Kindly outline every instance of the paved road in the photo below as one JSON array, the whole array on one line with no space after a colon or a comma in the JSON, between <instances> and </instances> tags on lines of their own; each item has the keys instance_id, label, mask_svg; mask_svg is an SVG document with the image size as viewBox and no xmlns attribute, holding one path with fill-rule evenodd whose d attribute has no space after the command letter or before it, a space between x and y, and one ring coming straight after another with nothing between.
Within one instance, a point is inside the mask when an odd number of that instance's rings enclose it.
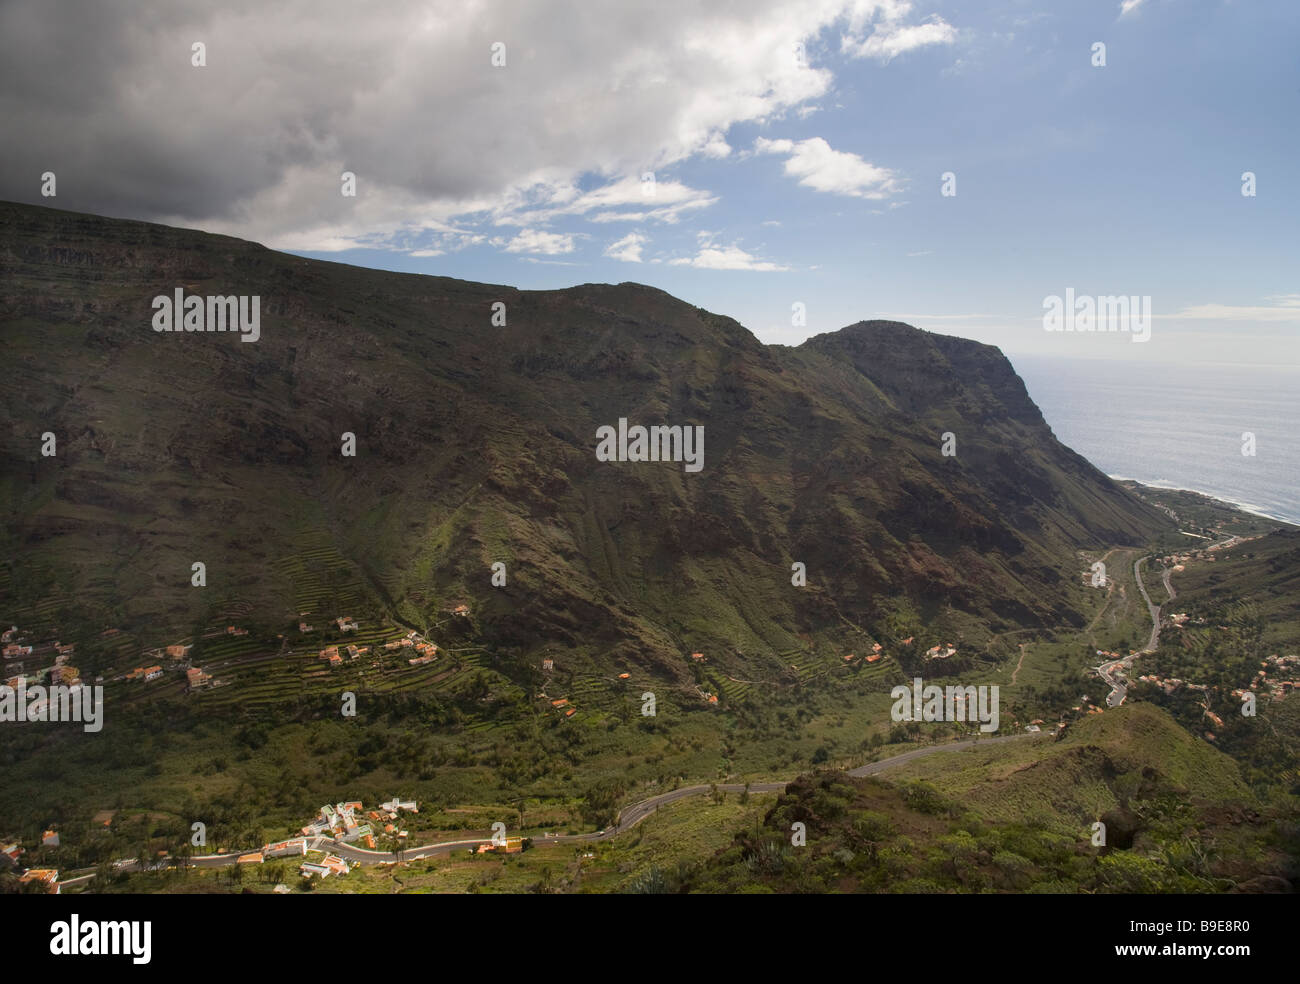
<instances>
[{"instance_id":1,"label":"paved road","mask_svg":"<svg viewBox=\"0 0 1300 984\"><path fill-rule=\"evenodd\" d=\"M1126 698L1127 688L1124 677L1136 657L1156 651L1159 642L1160 626L1160 607L1153 604L1145 588L1140 570L1142 564L1150 555L1137 558L1133 568L1135 581L1152 619L1152 630L1145 648L1118 660L1109 660L1094 668L1099 677L1111 688L1106 699L1107 707L1119 707ZM1166 588L1172 597L1172 587L1169 583L1169 568L1163 568L1163 577Z\"/></svg>"},{"instance_id":2,"label":"paved road","mask_svg":"<svg viewBox=\"0 0 1300 984\"><path fill-rule=\"evenodd\" d=\"M591 842L609 839L632 829L663 806L690 797L709 794L715 787L712 783L679 788L651 797L623 809L614 825L601 831L580 834L534 836L536 845ZM1043 736L1028 733L960 740L915 749L847 771L853 777L866 777L924 756ZM325 837L315 837L310 846L365 865L396 863L400 857L395 853L366 850ZM405 862L466 850L491 842L491 838L471 838L426 845L401 851L400 860ZM238 851L225 854L193 857L189 860L193 867L208 868L222 867L235 863L240 855L250 851ZM790 782L749 783L748 790L752 793L782 792ZM715 784L719 791L742 793L747 787L743 784ZM140 864L133 859L118 866L117 870L139 871ZM68 886L94 877L91 873L60 883Z\"/></svg>"},{"instance_id":3,"label":"paved road","mask_svg":"<svg viewBox=\"0 0 1300 984\"><path fill-rule=\"evenodd\" d=\"M1140 571L1140 567L1147 558L1145 555L1134 562L1134 574L1137 585L1142 596L1147 605L1149 613L1153 623L1148 643L1143 652L1147 653L1154 652L1158 646L1160 629L1160 608L1152 603L1143 583Z\"/></svg>"}]
</instances>

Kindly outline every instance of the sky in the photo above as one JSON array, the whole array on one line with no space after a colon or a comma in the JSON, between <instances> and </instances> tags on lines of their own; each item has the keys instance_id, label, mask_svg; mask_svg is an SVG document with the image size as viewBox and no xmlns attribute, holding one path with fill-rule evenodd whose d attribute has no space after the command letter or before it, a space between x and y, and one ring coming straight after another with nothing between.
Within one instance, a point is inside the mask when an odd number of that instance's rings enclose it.
<instances>
[{"instance_id":1,"label":"sky","mask_svg":"<svg viewBox=\"0 0 1300 984\"><path fill-rule=\"evenodd\" d=\"M998 345L1006 352L1075 358L1300 365L1300 4L1292 0L686 0L605 4L487 0L358 4L352 0L92 3L12 0L0 7L0 117L8 121L0 165L0 198L226 233L309 257L542 290L592 282L639 281L740 321L763 341L789 344L866 319L889 318ZM1112 332L1047 331L1044 313L1069 290L1077 297L1150 297L1149 334L1131 322Z\"/></svg>"}]
</instances>

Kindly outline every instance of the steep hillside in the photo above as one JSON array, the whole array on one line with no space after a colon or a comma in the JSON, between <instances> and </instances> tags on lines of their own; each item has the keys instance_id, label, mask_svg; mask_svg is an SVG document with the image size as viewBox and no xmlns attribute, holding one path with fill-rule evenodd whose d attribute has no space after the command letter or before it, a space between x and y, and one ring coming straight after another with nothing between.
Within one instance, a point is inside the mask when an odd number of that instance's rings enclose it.
<instances>
[{"instance_id":1,"label":"steep hillside","mask_svg":"<svg viewBox=\"0 0 1300 984\"><path fill-rule=\"evenodd\" d=\"M884 321L859 324L792 348L764 346L740 325L635 283L536 292L301 259L232 238L7 203L0 206L0 318L7 375L0 461L7 609L26 606L59 625L122 626L159 635L234 608L267 625L286 626L305 610L322 617L384 609L418 626L467 601L482 639L498 647L557 647L628 658L658 673L684 679L683 650L708 648L728 663L773 666L808 637L889 638L924 623L1005 628L1079 623L1076 550L1146 540L1170 522L1058 443L997 349ZM260 340L249 344L233 334L152 331L151 299L181 287L189 294L260 296ZM628 423L704 426L704 469L673 462L604 462L595 457L597 427ZM189 586L193 562L207 564L207 588ZM807 588L790 585L793 562L807 564ZM506 564L506 586L491 586L492 563ZM340 454L345 432L356 435L355 458ZM41 456L44 433L56 435L57 455ZM944 432L955 435L956 455L940 453Z\"/></svg>"},{"instance_id":2,"label":"steep hillside","mask_svg":"<svg viewBox=\"0 0 1300 984\"><path fill-rule=\"evenodd\" d=\"M1290 892L1300 872L1293 812L1262 807L1242 783L1235 763L1216 750L1189 736L1161 710L1140 704L1082 722L1060 741L986 755L978 751L928 757L879 779L857 779L842 773L816 773L793 781L759 825L735 835L733 843L670 888L706 892L1188 892ZM806 845L791 844L793 824L804 823ZM1098 820L1105 824L1103 844L1092 826Z\"/></svg>"}]
</instances>

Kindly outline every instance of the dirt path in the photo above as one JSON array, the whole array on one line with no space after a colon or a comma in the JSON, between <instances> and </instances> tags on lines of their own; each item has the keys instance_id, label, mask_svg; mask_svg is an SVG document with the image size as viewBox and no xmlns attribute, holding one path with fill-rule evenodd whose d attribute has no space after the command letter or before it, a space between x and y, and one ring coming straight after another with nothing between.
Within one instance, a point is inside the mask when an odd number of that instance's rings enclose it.
<instances>
[{"instance_id":1,"label":"dirt path","mask_svg":"<svg viewBox=\"0 0 1300 984\"><path fill-rule=\"evenodd\" d=\"M1025 654L1026 644L1022 643L1019 645L1020 651L1020 658L1011 676L1011 684L1014 685L1024 660Z\"/></svg>"}]
</instances>

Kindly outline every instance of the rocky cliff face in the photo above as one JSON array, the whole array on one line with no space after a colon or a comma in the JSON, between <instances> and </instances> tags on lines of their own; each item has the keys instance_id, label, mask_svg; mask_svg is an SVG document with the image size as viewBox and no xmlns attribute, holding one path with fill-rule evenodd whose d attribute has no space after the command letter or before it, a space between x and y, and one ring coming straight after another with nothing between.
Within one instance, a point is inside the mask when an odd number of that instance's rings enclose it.
<instances>
[{"instance_id":1,"label":"rocky cliff face","mask_svg":"<svg viewBox=\"0 0 1300 984\"><path fill-rule=\"evenodd\" d=\"M863 322L792 348L762 345L740 325L639 284L593 285L539 292L308 261L224 237L7 203L0 206L0 328L7 376L0 444L3 519L12 593L26 604L42 594L102 620L183 624L235 605L271 622L336 605L372 605L418 621L458 598L472 601L477 625L497 646L565 646L623 655L678 673L680 649L713 646L737 660L770 659L807 637L861 630L884 639L911 620L961 617L994 628L1079 622L1071 581L1078 549L1139 541L1169 522L1057 442L997 349L888 322ZM261 339L246 344L235 334L152 331L150 299L179 287L188 293L261 296ZM603 462L594 455L598 427L628 424L704 426L704 469L689 474L679 462ZM192 561L207 563L208 589L189 588ZM41 434L57 434L58 455L41 457ZM492 587L490 564L506 563L507 585ZM792 563L807 565L807 587L791 586ZM356 435L356 457L340 454L344 433ZM955 456L941 454L944 433L955 436ZM505 304L506 324L493 323L495 303Z\"/></svg>"}]
</instances>

